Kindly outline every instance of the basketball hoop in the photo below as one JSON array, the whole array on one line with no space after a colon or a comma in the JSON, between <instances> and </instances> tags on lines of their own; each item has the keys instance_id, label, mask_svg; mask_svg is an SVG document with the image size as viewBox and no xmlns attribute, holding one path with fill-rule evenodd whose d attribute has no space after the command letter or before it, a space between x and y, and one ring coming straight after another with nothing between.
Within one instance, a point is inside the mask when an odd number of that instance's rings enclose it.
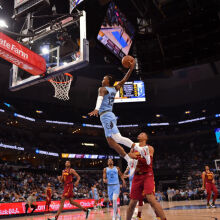
<instances>
[{"instance_id":1,"label":"basketball hoop","mask_svg":"<svg viewBox=\"0 0 220 220\"><path fill-rule=\"evenodd\" d=\"M69 100L69 92L70 88L73 78L73 76L72 75L68 73L65 73L60 75L51 78L51 79L48 80L53 86L55 90L55 94L54 97L64 101Z\"/></svg>"}]
</instances>

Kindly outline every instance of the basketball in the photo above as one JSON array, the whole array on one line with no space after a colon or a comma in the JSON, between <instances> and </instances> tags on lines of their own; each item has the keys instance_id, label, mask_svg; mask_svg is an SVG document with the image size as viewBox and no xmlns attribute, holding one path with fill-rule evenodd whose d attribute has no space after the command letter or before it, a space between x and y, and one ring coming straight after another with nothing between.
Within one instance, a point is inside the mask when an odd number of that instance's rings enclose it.
<instances>
[{"instance_id":1,"label":"basketball","mask_svg":"<svg viewBox=\"0 0 220 220\"><path fill-rule=\"evenodd\" d=\"M134 61L134 58L132 56L126 55L128 56L123 57L122 61L122 65L126 68L130 68L130 64Z\"/></svg>"}]
</instances>

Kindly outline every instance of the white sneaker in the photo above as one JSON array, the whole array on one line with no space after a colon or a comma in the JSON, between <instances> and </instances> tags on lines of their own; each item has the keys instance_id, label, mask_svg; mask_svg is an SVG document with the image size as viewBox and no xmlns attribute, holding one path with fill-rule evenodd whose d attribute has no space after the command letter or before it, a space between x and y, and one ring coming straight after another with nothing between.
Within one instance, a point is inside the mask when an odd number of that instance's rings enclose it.
<instances>
[{"instance_id":1,"label":"white sneaker","mask_svg":"<svg viewBox=\"0 0 220 220\"><path fill-rule=\"evenodd\" d=\"M141 154L141 156L145 158L148 165L150 165L151 161L150 156L149 147L148 146L140 147L136 144L134 148L136 150Z\"/></svg>"},{"instance_id":2,"label":"white sneaker","mask_svg":"<svg viewBox=\"0 0 220 220\"><path fill-rule=\"evenodd\" d=\"M116 219L119 220L121 220L121 217L118 213Z\"/></svg>"},{"instance_id":3,"label":"white sneaker","mask_svg":"<svg viewBox=\"0 0 220 220\"><path fill-rule=\"evenodd\" d=\"M215 204L212 203L210 206L212 207L210 208L216 208Z\"/></svg>"}]
</instances>

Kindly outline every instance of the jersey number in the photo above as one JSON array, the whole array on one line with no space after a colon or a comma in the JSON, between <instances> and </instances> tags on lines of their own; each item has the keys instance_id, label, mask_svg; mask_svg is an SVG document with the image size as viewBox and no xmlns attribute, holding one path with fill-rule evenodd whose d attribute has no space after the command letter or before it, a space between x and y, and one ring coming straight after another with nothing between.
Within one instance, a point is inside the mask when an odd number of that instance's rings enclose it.
<instances>
[{"instance_id":1,"label":"jersey number","mask_svg":"<svg viewBox=\"0 0 220 220\"><path fill-rule=\"evenodd\" d=\"M109 105L113 105L114 101L114 97L110 97L108 98L109 100Z\"/></svg>"}]
</instances>

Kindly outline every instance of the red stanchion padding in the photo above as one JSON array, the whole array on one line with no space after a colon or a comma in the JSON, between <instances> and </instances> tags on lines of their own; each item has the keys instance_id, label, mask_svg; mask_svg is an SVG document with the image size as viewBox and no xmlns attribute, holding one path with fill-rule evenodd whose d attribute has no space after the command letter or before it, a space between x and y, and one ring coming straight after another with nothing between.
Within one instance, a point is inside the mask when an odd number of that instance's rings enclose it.
<instances>
[{"instance_id":1,"label":"red stanchion padding","mask_svg":"<svg viewBox=\"0 0 220 220\"><path fill-rule=\"evenodd\" d=\"M27 48L22 45L1 32L0 33L0 57L26 71L33 75L40 75L46 72L46 62L44 58Z\"/></svg>"}]
</instances>

